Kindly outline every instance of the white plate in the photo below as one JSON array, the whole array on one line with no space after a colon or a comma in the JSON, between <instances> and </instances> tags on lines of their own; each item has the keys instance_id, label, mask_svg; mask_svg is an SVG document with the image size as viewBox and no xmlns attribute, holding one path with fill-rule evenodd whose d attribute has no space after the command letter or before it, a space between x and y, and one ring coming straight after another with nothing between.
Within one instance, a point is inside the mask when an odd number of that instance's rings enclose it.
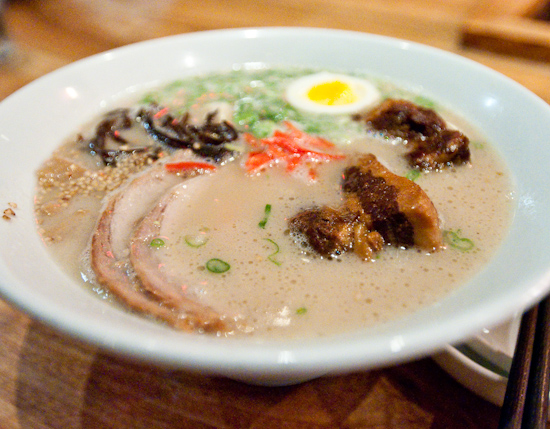
<instances>
[{"instance_id":1,"label":"white plate","mask_svg":"<svg viewBox=\"0 0 550 429\"><path fill-rule=\"evenodd\" d=\"M542 100L509 79L485 67L450 53L404 41L359 33L319 29L266 28L217 31L176 36L128 46L80 61L37 80L0 103L0 205L15 201L19 206L14 222L0 222L0 290L4 297L39 319L77 337L117 352L158 363L212 372L260 384L290 384L323 374L391 364L433 353L447 344L458 343L480 331L485 326L494 326L538 300L548 291L550 280L550 228L545 227L550 209L550 176L546 173L550 160L550 130L542 124L550 124L550 109ZM236 64L297 65L346 70L363 70L423 90L444 104L452 106L488 136L498 147L517 181L517 208L514 222L500 250L486 269L446 299L409 317L367 331L319 340L277 343L260 343L253 341L222 341L204 336L183 335L109 306L82 290L51 261L35 230L33 217L34 171L55 147L83 123L115 101L155 85L188 75L229 68Z\"/></svg>"},{"instance_id":2,"label":"white plate","mask_svg":"<svg viewBox=\"0 0 550 429\"><path fill-rule=\"evenodd\" d=\"M466 344L457 347L447 346L444 351L436 354L432 357L437 364L457 381L470 390L484 399L496 405L501 406L505 395L508 377L508 371L496 366L491 362L472 352Z\"/></svg>"},{"instance_id":3,"label":"white plate","mask_svg":"<svg viewBox=\"0 0 550 429\"><path fill-rule=\"evenodd\" d=\"M511 319L491 329L484 329L477 335L462 344L446 347L445 350L433 356L434 360L447 372L460 383L483 398L501 407L503 402L516 343L521 315L517 315Z\"/></svg>"}]
</instances>

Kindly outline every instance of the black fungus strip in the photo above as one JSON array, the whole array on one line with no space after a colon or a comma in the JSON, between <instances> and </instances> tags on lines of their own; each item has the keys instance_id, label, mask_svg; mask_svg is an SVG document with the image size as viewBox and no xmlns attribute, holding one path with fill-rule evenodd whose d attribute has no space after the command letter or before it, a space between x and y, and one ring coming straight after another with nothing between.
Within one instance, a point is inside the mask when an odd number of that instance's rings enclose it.
<instances>
[{"instance_id":1,"label":"black fungus strip","mask_svg":"<svg viewBox=\"0 0 550 429\"><path fill-rule=\"evenodd\" d=\"M190 149L198 155L220 163L227 156L233 152L224 145L237 139L239 132L227 121L215 122L216 111L209 113L202 125L189 124L189 113L187 113L178 118L166 112L157 118L156 115L164 109L157 106L149 108L142 108L136 114L132 114L129 109L116 109L106 114L96 127L94 136L86 142L91 155L98 155L105 165L116 166L117 159L123 155L144 152L151 152L151 158L156 159L160 148L165 147L177 149ZM143 147L122 147L131 146L130 142L121 136L121 131L129 129L137 125L142 127L151 139L151 144ZM107 148L107 142L116 147Z\"/></svg>"},{"instance_id":2,"label":"black fungus strip","mask_svg":"<svg viewBox=\"0 0 550 429\"><path fill-rule=\"evenodd\" d=\"M107 141L111 140L119 145L127 145L129 142L120 135L120 131L128 129L132 127L134 122L130 115L129 109L116 109L106 114L105 118L97 125L95 135L88 142L88 147L91 154L100 156L105 165L116 166L117 160L121 155L150 151L149 147L126 149L121 148L115 149L107 149ZM153 159L156 154L152 153Z\"/></svg>"},{"instance_id":3,"label":"black fungus strip","mask_svg":"<svg viewBox=\"0 0 550 429\"><path fill-rule=\"evenodd\" d=\"M149 135L154 139L164 145L174 148L187 148L192 150L197 154L203 157L210 158L218 162L232 152L223 145L235 140L238 138L238 134L234 127L226 121L218 122L214 122L215 112L208 114L204 125L193 125L188 123L188 115L184 115L181 120L177 120L170 115L166 115L162 119L160 125L155 125L154 116L150 111L142 110L138 114L141 123Z\"/></svg>"}]
</instances>

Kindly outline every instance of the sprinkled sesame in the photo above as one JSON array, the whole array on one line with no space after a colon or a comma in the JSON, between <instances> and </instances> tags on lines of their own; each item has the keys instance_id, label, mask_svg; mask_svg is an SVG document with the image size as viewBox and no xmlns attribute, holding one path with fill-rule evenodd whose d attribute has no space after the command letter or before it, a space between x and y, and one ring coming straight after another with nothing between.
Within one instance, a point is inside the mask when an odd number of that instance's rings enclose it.
<instances>
[{"instance_id":1,"label":"sprinkled sesame","mask_svg":"<svg viewBox=\"0 0 550 429\"><path fill-rule=\"evenodd\" d=\"M66 208L72 198L77 195L81 195L86 196L94 194L101 198L106 194L116 189L124 183L130 176L139 172L154 162L147 153L135 153L122 157L117 161L117 167L107 166L95 171L87 170L79 175L70 174L78 169L69 167L64 175L45 175L38 180L40 196L38 196L37 207L39 211L42 207L44 197L49 189L57 189L57 194L54 199L54 203ZM48 198L47 204L51 205L52 201Z\"/></svg>"},{"instance_id":2,"label":"sprinkled sesame","mask_svg":"<svg viewBox=\"0 0 550 429\"><path fill-rule=\"evenodd\" d=\"M14 203L8 203L8 204L10 207L4 210L3 213L2 218L7 221L8 221L14 218L16 215L14 208L17 208L17 205Z\"/></svg>"}]
</instances>

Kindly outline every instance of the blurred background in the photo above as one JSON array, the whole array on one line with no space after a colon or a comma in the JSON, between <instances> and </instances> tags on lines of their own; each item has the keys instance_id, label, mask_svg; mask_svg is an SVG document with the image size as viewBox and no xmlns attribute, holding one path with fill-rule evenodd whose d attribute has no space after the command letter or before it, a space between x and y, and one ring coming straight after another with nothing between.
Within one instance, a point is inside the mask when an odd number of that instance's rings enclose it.
<instances>
[{"instance_id":1,"label":"blurred background","mask_svg":"<svg viewBox=\"0 0 550 429\"><path fill-rule=\"evenodd\" d=\"M58 67L83 57L137 41L187 32L223 28L258 26L300 26L333 28L359 31L402 38L457 52L505 73L550 101L550 91L530 78L541 71L547 73L547 62L550 58L550 26L547 22L548 9L546 0L275 0L236 0L230 1L150 0L6 0L5 22L7 31L18 47L17 55L13 60L18 73L25 73L11 83L10 68L2 67L0 76L4 82L0 98L4 97L20 85ZM515 56L516 62L509 62L509 55Z\"/></svg>"}]
</instances>

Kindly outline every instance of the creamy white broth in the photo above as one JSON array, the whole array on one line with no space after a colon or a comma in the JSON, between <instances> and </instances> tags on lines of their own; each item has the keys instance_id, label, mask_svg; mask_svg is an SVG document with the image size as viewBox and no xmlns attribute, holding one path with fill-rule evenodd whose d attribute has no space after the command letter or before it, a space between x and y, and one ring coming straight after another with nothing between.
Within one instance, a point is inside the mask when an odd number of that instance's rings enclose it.
<instances>
[{"instance_id":1,"label":"creamy white broth","mask_svg":"<svg viewBox=\"0 0 550 429\"><path fill-rule=\"evenodd\" d=\"M341 203L339 176L351 160L335 161L319 166L319 182L311 183L292 176L277 167L252 177L246 174L240 158L210 174L191 179L181 186L182 203L172 209L180 216L169 215L177 222L163 224L160 235L166 243L154 251L166 272L199 301L240 322L241 333L262 338L303 338L329 335L360 329L401 317L440 300L481 269L490 259L505 234L512 216L512 189L509 175L498 155L481 136L448 111L438 111L471 138L471 163L439 172L422 173L416 180L432 200L442 221L442 229L454 231L473 242L476 247L465 253L448 246L445 250L430 254L413 248L405 250L387 246L373 261L364 261L351 253L329 260L304 251L288 234L286 220L301 210L316 205L337 205ZM52 253L63 267L102 297L111 300L109 292L95 283L88 267L79 255L85 255L105 192L96 195L73 198L60 213L48 216L38 210L37 214L44 238L59 233L49 245ZM354 127L350 143L341 143L341 150L348 153L372 153L395 174L406 175L410 169L403 157L405 149L401 143L365 132L359 137ZM210 258L218 258L230 264L229 272L218 274L209 272L204 265ZM192 247L185 243L185 236L202 233L209 239L203 246ZM257 226L263 217L266 203L272 206L265 228ZM64 233L58 231L59 225L64 225Z\"/></svg>"},{"instance_id":2,"label":"creamy white broth","mask_svg":"<svg viewBox=\"0 0 550 429\"><path fill-rule=\"evenodd\" d=\"M258 335L293 337L319 336L357 329L396 318L436 302L477 271L489 258L507 226L509 209L507 180L493 170L466 167L448 174L444 172L422 177L421 181L437 208L446 207L451 210L441 210L444 229L458 229L477 244L475 250L465 254L451 248L431 254L412 249L408 250L387 248L373 261L363 261L353 254L346 254L336 259L328 260L303 251L286 232L288 218L302 209L321 204L340 205L338 178L347 162L335 162L326 166L322 174L323 182L305 186L301 180L292 178L278 169L252 178L245 176L237 163L224 167L194 189L193 179L180 189L182 202L169 217L174 221L163 224L160 234L167 244L157 250L165 269L203 302L240 319ZM381 146L375 141L376 150L369 150L395 170L407 171L394 147ZM211 258L219 258L232 266L225 274L214 274L205 269L205 262ZM206 230L207 243L197 248L186 245L184 236ZM270 204L272 209L265 229L259 228L266 204ZM495 158L476 157L476 165L489 167ZM361 141L361 150L371 145ZM494 200L501 201L495 207Z\"/></svg>"}]
</instances>

